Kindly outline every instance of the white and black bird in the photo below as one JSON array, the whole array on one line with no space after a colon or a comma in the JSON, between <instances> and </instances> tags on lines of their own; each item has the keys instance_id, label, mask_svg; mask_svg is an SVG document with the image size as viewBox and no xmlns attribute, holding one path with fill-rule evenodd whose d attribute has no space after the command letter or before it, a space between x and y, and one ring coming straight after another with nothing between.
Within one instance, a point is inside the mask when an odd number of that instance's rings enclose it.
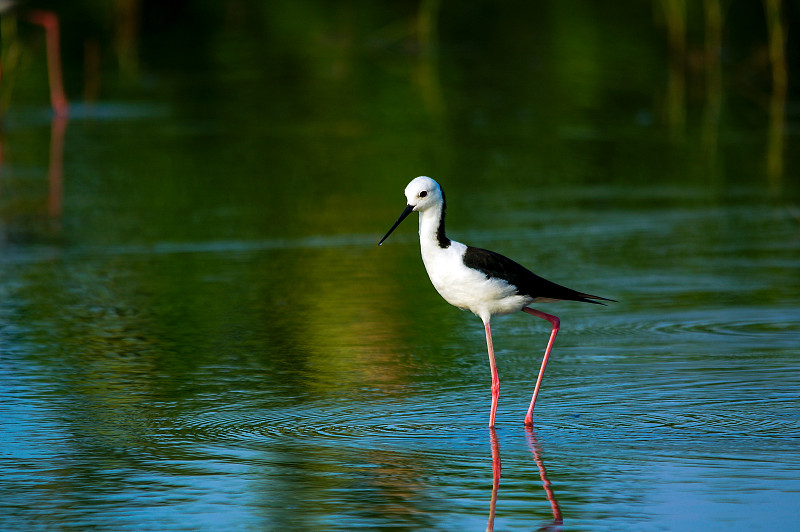
<instances>
[{"instance_id":1,"label":"white and black bird","mask_svg":"<svg viewBox=\"0 0 800 532\"><path fill-rule=\"evenodd\" d=\"M419 233L422 259L432 284L445 300L458 308L471 311L483 320L485 330L492 380L492 399L489 427L494 426L499 393L499 381L493 347L490 324L492 317L520 311L548 320L552 325L552 330L545 352L525 422L529 426L533 424L532 414L550 353L561 322L558 317L530 308L529 304L565 300L599 304L613 300L573 290L540 277L514 261L495 252L466 245L448 238L445 232L445 215L446 205L444 192L436 181L426 176L421 176L412 180L405 189L407 205L395 223L377 245L382 244L401 222L414 211L419 212Z\"/></svg>"}]
</instances>

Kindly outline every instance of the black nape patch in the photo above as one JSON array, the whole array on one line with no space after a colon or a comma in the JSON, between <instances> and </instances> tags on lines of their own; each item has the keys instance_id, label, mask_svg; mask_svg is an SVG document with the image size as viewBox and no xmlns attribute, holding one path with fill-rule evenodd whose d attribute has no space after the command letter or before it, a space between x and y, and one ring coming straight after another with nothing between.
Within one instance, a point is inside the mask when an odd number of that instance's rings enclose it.
<instances>
[{"instance_id":1,"label":"black nape patch","mask_svg":"<svg viewBox=\"0 0 800 532\"><path fill-rule=\"evenodd\" d=\"M437 229L436 237L440 248L444 249L448 248L451 244L451 240L446 236L445 229L445 223L446 201L444 191L440 188L442 199L442 207L439 225Z\"/></svg>"}]
</instances>

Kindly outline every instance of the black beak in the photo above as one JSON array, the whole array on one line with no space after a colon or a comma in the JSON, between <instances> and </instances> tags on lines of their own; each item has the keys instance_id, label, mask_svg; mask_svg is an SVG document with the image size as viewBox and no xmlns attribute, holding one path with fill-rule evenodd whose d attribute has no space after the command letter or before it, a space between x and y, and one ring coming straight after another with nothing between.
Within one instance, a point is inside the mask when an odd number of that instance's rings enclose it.
<instances>
[{"instance_id":1,"label":"black beak","mask_svg":"<svg viewBox=\"0 0 800 532\"><path fill-rule=\"evenodd\" d=\"M408 204L397 220L394 224L386 234L380 241L378 244L380 246L397 227L412 211L413 213L414 206Z\"/></svg>"}]
</instances>

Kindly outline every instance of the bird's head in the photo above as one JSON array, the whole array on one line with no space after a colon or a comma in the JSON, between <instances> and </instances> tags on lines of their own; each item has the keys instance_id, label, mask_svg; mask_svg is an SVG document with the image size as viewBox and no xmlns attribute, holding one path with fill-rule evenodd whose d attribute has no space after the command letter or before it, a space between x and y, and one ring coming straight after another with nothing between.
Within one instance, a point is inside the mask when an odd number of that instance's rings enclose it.
<instances>
[{"instance_id":1,"label":"bird's head","mask_svg":"<svg viewBox=\"0 0 800 532\"><path fill-rule=\"evenodd\" d=\"M422 212L433 207L443 205L444 201L444 196L441 188L436 181L426 176L421 176L412 180L405 189L405 194L407 201L407 206L392 227L380 241L378 245L381 245L401 222L413 211Z\"/></svg>"},{"instance_id":2,"label":"bird's head","mask_svg":"<svg viewBox=\"0 0 800 532\"><path fill-rule=\"evenodd\" d=\"M405 195L407 199L407 205L411 207L413 211L422 212L434 206L442 204L443 198L443 194L440 185L434 180L426 176L421 176L412 180L405 189Z\"/></svg>"}]
</instances>

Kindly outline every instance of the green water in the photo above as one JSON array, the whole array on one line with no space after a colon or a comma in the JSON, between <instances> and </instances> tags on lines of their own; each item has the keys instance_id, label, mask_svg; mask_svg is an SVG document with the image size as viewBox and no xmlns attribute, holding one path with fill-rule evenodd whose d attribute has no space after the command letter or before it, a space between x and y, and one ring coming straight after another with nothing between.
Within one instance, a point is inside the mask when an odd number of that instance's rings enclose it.
<instances>
[{"instance_id":1,"label":"green water","mask_svg":"<svg viewBox=\"0 0 800 532\"><path fill-rule=\"evenodd\" d=\"M714 29L706 13L688 9L686 69L670 68L668 3L625 3L602 10L590 2L549 2L538 7L303 3L205 2L164 13L144 2L138 42L111 59L114 44L78 8L62 12L65 82L72 106L67 119L50 118L41 35L19 20L22 57L0 136L0 528L7 530L340 530L393 528L416 530L527 530L562 523L565 530L787 530L794 526L800 490L800 282L800 224L796 90L775 95L768 63L758 63L768 38L761 6L725 10L722 59L696 59ZM490 377L481 321L446 304L432 288L420 260L413 216L380 249L375 245L404 207L403 187L422 173L436 178L447 192L449 237L506 254L553 281L619 301L606 307L565 302L540 306L563 321L529 432L522 424L550 326L523 313L495 320L493 330L502 386L496 431L487 430ZM104 55L97 99L85 98L84 42L96 38ZM790 8L784 23L797 28Z\"/></svg>"}]
</instances>

